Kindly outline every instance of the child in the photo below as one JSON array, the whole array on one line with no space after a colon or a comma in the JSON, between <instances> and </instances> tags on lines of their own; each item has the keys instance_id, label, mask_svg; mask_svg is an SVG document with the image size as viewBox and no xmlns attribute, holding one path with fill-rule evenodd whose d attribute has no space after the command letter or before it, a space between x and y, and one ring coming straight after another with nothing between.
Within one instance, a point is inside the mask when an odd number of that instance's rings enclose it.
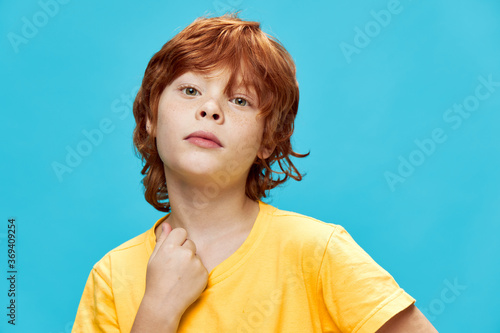
<instances>
[{"instance_id":1,"label":"child","mask_svg":"<svg viewBox=\"0 0 500 333\"><path fill-rule=\"evenodd\" d=\"M364 252L341 226L327 223L292 212L280 210L261 201L267 191L291 178L300 181L302 177L289 158L305 156L292 151L290 140L298 107L299 92L292 58L280 43L260 30L259 23L243 21L234 14L220 17L197 19L167 43L150 60L133 108L137 125L134 132L134 143L145 164L143 169L146 200L157 209L169 213L157 221L152 228L109 252L93 268L86 283L72 332L411 332L435 332L434 328L413 304L415 300L399 287L392 277ZM276 161L282 172L271 169ZM273 173L282 174L283 178L273 179Z\"/></svg>"}]
</instances>

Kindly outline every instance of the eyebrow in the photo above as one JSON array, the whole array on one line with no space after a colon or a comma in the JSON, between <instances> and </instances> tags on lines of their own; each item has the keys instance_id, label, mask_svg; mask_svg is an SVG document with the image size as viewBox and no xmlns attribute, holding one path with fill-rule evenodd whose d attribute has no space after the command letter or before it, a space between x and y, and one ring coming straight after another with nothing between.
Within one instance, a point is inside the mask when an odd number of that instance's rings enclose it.
<instances>
[{"instance_id":1,"label":"eyebrow","mask_svg":"<svg viewBox=\"0 0 500 333\"><path fill-rule=\"evenodd\" d=\"M232 89L236 94L238 91L247 95L252 99L253 99L255 104L259 101L259 97L255 89L247 85L243 85L242 83L237 83L239 84L234 85L233 89ZM216 76L201 73L191 72L186 72L177 78L176 81L182 79L181 81L187 80L198 79L200 78L206 80L216 79L218 77Z\"/></svg>"}]
</instances>

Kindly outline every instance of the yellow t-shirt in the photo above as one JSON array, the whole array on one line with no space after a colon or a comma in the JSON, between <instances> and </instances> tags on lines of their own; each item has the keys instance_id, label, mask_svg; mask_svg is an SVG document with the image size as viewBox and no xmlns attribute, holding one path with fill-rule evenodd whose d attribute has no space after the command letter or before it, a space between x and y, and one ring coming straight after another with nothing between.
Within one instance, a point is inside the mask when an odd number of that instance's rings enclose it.
<instances>
[{"instance_id":1,"label":"yellow t-shirt","mask_svg":"<svg viewBox=\"0 0 500 333\"><path fill-rule=\"evenodd\" d=\"M250 234L238 250L210 272L207 287L200 296L184 313L179 324L178 332L374 332L396 314L416 301L400 288L393 278L359 247L342 227L292 212L280 210L259 200L260 210ZM74 333L111 332L130 332L138 309L145 291L145 281L147 264L156 242L154 230L169 214L156 222L152 228L109 252L95 264L88 278L78 309L73 329Z\"/></svg>"}]
</instances>

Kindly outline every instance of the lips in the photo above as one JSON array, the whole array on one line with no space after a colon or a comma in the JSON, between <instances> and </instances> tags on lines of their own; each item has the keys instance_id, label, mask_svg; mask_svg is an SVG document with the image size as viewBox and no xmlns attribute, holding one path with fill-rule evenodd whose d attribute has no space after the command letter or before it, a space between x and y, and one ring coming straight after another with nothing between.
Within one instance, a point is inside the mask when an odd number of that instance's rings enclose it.
<instances>
[{"instance_id":1,"label":"lips","mask_svg":"<svg viewBox=\"0 0 500 333\"><path fill-rule=\"evenodd\" d=\"M203 131L197 131L188 135L185 139L186 140L190 139L191 138L199 138L211 141L217 144L218 146L223 147L223 146L218 138L213 134L209 132Z\"/></svg>"}]
</instances>

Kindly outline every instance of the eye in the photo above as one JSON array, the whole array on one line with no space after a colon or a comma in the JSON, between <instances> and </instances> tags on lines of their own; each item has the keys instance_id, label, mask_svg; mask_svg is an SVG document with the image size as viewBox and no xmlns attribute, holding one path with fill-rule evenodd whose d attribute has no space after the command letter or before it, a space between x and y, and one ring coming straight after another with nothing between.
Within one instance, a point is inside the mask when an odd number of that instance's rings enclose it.
<instances>
[{"instance_id":1,"label":"eye","mask_svg":"<svg viewBox=\"0 0 500 333\"><path fill-rule=\"evenodd\" d=\"M199 93L195 88L191 87L184 87L186 88L182 88L182 90L186 95L191 96L195 96L199 94Z\"/></svg>"},{"instance_id":2,"label":"eye","mask_svg":"<svg viewBox=\"0 0 500 333\"><path fill-rule=\"evenodd\" d=\"M242 98L235 98L232 100L236 105L241 106L245 106L249 105L248 101Z\"/></svg>"}]
</instances>

